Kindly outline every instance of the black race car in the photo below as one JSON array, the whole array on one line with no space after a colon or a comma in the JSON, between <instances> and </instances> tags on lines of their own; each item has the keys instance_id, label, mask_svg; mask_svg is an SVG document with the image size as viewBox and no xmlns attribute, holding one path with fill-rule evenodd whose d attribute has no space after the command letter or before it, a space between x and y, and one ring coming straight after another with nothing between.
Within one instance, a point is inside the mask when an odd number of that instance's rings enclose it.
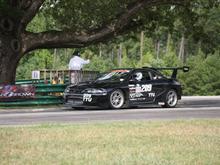
<instances>
[{"instance_id":1,"label":"black race car","mask_svg":"<svg viewBox=\"0 0 220 165\"><path fill-rule=\"evenodd\" d=\"M186 72L190 69L188 67L170 68L155 68L143 67L145 68L131 69L115 69L110 72L105 74L98 78L94 81L81 83L77 85L71 85L66 88L64 94L64 101L66 105L74 108L87 107L98 107L108 108L119 109L124 107L141 106L148 104L157 104L163 107L167 107L171 108L176 106L179 99L181 99L182 90L181 85L176 79L177 71L180 70ZM169 78L163 75L160 70L172 70L172 76Z\"/></svg>"}]
</instances>

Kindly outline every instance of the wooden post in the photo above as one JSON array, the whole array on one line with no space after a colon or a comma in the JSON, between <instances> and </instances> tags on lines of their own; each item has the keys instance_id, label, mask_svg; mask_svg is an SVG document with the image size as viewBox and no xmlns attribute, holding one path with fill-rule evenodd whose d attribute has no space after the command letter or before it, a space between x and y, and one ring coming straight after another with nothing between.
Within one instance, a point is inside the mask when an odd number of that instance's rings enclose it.
<instances>
[{"instance_id":1,"label":"wooden post","mask_svg":"<svg viewBox=\"0 0 220 165\"><path fill-rule=\"evenodd\" d=\"M50 77L50 84L52 84L52 71L49 71Z\"/></svg>"},{"instance_id":2,"label":"wooden post","mask_svg":"<svg viewBox=\"0 0 220 165\"><path fill-rule=\"evenodd\" d=\"M47 74L46 70L44 70L44 80L46 83L46 74Z\"/></svg>"}]
</instances>

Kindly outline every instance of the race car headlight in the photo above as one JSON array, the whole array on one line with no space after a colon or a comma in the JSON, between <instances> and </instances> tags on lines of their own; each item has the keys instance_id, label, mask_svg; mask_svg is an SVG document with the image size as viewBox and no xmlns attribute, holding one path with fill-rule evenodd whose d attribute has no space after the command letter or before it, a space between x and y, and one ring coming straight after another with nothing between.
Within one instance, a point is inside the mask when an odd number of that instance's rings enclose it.
<instances>
[{"instance_id":1,"label":"race car headlight","mask_svg":"<svg viewBox=\"0 0 220 165\"><path fill-rule=\"evenodd\" d=\"M101 88L98 89L94 88L88 88L84 90L83 93L93 94L102 95L107 95L107 91L105 89Z\"/></svg>"}]
</instances>

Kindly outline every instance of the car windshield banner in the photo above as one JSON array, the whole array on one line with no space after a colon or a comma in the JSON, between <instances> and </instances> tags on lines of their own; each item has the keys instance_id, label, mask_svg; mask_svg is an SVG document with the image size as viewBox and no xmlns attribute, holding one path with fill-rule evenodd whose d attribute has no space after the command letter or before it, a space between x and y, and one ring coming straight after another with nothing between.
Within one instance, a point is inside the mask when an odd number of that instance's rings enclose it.
<instances>
[{"instance_id":1,"label":"car windshield banner","mask_svg":"<svg viewBox=\"0 0 220 165\"><path fill-rule=\"evenodd\" d=\"M0 85L0 99L21 98L33 98L35 95L35 87L32 85Z\"/></svg>"}]
</instances>

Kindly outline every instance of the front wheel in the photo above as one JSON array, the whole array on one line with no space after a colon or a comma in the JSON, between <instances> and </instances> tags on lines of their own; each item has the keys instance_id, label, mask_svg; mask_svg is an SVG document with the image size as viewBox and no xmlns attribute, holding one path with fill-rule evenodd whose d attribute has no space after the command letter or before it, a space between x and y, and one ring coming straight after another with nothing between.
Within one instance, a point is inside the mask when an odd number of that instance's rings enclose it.
<instances>
[{"instance_id":1,"label":"front wheel","mask_svg":"<svg viewBox=\"0 0 220 165\"><path fill-rule=\"evenodd\" d=\"M121 90L117 89L118 90L115 90L111 93L109 98L110 106L111 108L115 109L119 109L123 107L125 100L125 98L123 92Z\"/></svg>"},{"instance_id":2,"label":"front wheel","mask_svg":"<svg viewBox=\"0 0 220 165\"><path fill-rule=\"evenodd\" d=\"M162 107L169 108L173 108L177 105L178 99L177 94L175 90L172 89L168 91L166 95L165 105Z\"/></svg>"}]
</instances>

